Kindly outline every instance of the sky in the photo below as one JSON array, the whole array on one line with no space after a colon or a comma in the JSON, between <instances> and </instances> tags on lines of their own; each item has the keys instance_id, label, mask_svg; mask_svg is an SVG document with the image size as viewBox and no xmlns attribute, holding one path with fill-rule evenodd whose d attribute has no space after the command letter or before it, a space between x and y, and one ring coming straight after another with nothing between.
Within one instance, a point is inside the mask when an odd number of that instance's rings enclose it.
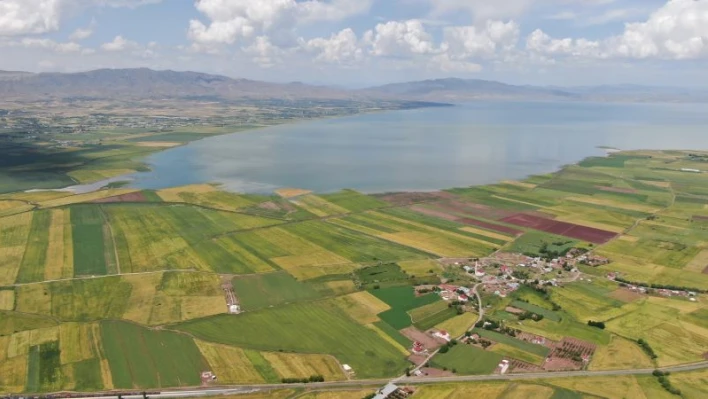
<instances>
[{"instance_id":1,"label":"sky","mask_svg":"<svg viewBox=\"0 0 708 399\"><path fill-rule=\"evenodd\" d=\"M142 67L215 73L232 77L282 82L299 81L309 83L355 87L434 78L453 77L497 80L515 84L571 86L613 84L708 87L708 0L0 0L0 70L18 70L36 72L74 72L94 69Z\"/></svg>"}]
</instances>

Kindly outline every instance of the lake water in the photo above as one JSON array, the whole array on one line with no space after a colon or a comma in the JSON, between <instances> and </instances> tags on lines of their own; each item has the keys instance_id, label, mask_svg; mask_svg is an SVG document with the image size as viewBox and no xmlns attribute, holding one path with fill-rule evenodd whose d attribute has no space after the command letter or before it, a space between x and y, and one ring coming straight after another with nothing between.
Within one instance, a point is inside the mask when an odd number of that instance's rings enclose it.
<instances>
[{"instance_id":1,"label":"lake water","mask_svg":"<svg viewBox=\"0 0 708 399\"><path fill-rule=\"evenodd\" d=\"M708 104L645 104L484 102L450 107L397 111L286 125L209 138L156 154L147 159L152 171L131 175L133 187L155 189L196 183L217 182L236 192L267 193L281 187L295 187L326 193L348 187L368 193L393 191L430 190L492 183L506 179L520 179L531 174L546 173L589 156L606 154L598 145L626 149L708 149Z\"/></svg>"}]
</instances>

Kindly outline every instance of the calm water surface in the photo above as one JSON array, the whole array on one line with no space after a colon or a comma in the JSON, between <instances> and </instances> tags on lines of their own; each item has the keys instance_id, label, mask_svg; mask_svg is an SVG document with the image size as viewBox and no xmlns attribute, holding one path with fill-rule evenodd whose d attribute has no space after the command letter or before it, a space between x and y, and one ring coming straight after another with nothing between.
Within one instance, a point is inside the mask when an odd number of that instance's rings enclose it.
<instances>
[{"instance_id":1,"label":"calm water surface","mask_svg":"<svg viewBox=\"0 0 708 399\"><path fill-rule=\"evenodd\" d=\"M134 187L155 189L196 183L217 182L234 191L264 193L283 187L297 187L328 193L343 188L353 188L367 193L410 190L430 190L492 183L505 179L519 179L532 174L551 172L566 164L574 163L588 156L605 154L597 146L608 146L624 149L708 149L708 105L699 104L504 103L478 103L446 108L433 108L372 114L336 119L286 125L210 138L156 154L147 159L153 171L132 175Z\"/></svg>"}]
</instances>

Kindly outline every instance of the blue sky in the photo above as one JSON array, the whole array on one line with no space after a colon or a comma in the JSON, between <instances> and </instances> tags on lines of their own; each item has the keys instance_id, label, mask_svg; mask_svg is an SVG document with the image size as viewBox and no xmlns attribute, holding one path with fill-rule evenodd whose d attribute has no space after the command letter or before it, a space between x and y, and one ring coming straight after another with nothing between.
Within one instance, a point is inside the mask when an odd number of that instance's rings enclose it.
<instances>
[{"instance_id":1,"label":"blue sky","mask_svg":"<svg viewBox=\"0 0 708 399\"><path fill-rule=\"evenodd\" d=\"M357 87L389 82L453 76L542 85L582 85L628 83L687 86L708 86L708 0L137 0L0 0L0 69L40 72L67 72L103 68L146 67L158 69L191 70L273 81L299 81Z\"/></svg>"}]
</instances>

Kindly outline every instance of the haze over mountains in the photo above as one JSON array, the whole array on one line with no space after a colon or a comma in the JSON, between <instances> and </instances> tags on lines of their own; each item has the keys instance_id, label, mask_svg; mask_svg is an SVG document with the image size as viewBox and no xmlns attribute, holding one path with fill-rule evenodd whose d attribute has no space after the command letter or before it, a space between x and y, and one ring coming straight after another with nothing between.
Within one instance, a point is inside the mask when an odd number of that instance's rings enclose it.
<instances>
[{"instance_id":1,"label":"haze over mountains","mask_svg":"<svg viewBox=\"0 0 708 399\"><path fill-rule=\"evenodd\" d=\"M78 73L43 73L37 74L13 71L0 71L0 92L5 100L38 101L57 99L87 98L127 100L132 99L184 98L212 100L269 99L391 99L445 102L460 102L484 99L513 100L576 100L646 102L659 101L684 102L708 102L708 91L687 89L626 85L581 87L545 87L512 85L488 80L450 78L391 84L359 90L354 90L297 83L284 84L232 78L195 72L158 71L142 68L138 69L104 69Z\"/></svg>"}]
</instances>

